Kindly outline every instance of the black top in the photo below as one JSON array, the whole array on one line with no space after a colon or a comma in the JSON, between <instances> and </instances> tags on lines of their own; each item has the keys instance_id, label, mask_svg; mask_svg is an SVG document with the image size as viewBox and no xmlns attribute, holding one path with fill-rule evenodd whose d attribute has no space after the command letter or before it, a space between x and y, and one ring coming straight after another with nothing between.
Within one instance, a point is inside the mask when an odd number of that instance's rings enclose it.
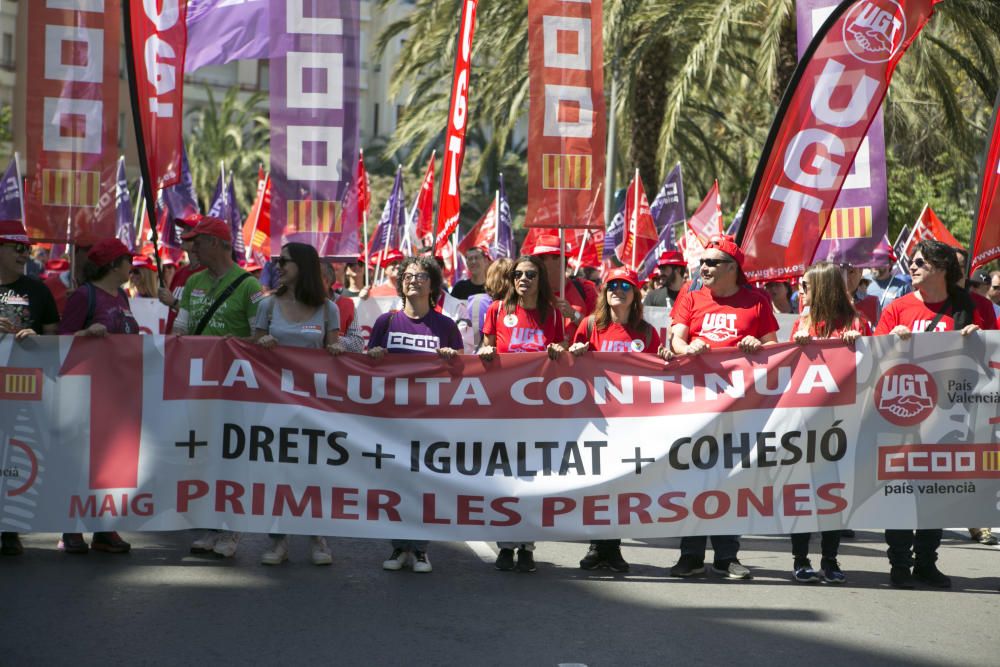
<instances>
[{"instance_id":1,"label":"black top","mask_svg":"<svg viewBox=\"0 0 1000 667\"><path fill-rule=\"evenodd\" d=\"M22 275L12 283L0 285L0 316L13 322L15 331L29 328L42 335L44 325L59 323L59 317L55 301L49 289L39 280Z\"/></svg>"},{"instance_id":2,"label":"black top","mask_svg":"<svg viewBox=\"0 0 1000 667\"><path fill-rule=\"evenodd\" d=\"M469 296L485 293L485 285L478 285L467 279L456 282L451 291L451 295L455 298L461 300L466 300Z\"/></svg>"}]
</instances>

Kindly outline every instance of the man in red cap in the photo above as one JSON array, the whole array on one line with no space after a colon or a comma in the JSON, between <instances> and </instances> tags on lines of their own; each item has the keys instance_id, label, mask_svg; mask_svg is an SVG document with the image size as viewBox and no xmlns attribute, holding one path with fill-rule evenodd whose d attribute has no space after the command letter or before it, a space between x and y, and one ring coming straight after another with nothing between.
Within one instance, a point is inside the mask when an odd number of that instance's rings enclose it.
<instances>
[{"instance_id":1,"label":"man in red cap","mask_svg":"<svg viewBox=\"0 0 1000 667\"><path fill-rule=\"evenodd\" d=\"M219 219L206 216L193 228L182 234L182 239L191 243L191 255L206 269L189 277L184 286L173 331L179 334L219 336L231 336L247 338L251 335L258 304L264 296L259 282L234 262L232 255L232 237L229 225ZM224 557L235 555L241 534L230 531L211 531L193 543L191 547L193 553L213 552Z\"/></svg>"},{"instance_id":2,"label":"man in red cap","mask_svg":"<svg viewBox=\"0 0 1000 667\"><path fill-rule=\"evenodd\" d=\"M565 282L565 293L560 293L562 268L561 263L562 254L559 237L554 235L539 235L535 245L528 254L538 257L544 265L551 289L555 297L554 305L566 319L566 331L574 331L581 321L595 310L597 300L597 287L590 281L575 277L567 278Z\"/></svg>"},{"instance_id":3,"label":"man in red cap","mask_svg":"<svg viewBox=\"0 0 1000 667\"><path fill-rule=\"evenodd\" d=\"M165 334L173 333L173 328L185 284L191 276L204 270L205 267L200 264L192 252L192 244L190 240L185 241L182 233L182 248L187 254L189 258L189 264L173 271L172 276L168 281L166 269L164 273L164 281L167 287L160 287L158 291L158 299L170 309L165 327ZM188 217L175 219L175 224L184 230L189 230L196 226L204 217L200 214L194 214Z\"/></svg>"},{"instance_id":4,"label":"man in red cap","mask_svg":"<svg viewBox=\"0 0 1000 667\"><path fill-rule=\"evenodd\" d=\"M0 334L14 334L17 339L36 334L55 334L59 317L56 305L50 290L40 281L25 275L25 267L29 258L30 243L20 220L0 220ZM3 532L0 536L0 555L20 555L24 551L17 532Z\"/></svg>"},{"instance_id":5,"label":"man in red cap","mask_svg":"<svg viewBox=\"0 0 1000 667\"><path fill-rule=\"evenodd\" d=\"M370 262L373 269L378 269L381 265L386 282L362 289L358 296L363 299L370 297L398 297L398 268L405 256L399 250L391 249L382 254L378 254L371 258Z\"/></svg>"},{"instance_id":6,"label":"man in red cap","mask_svg":"<svg viewBox=\"0 0 1000 667\"><path fill-rule=\"evenodd\" d=\"M662 253L658 261L657 267L661 283L660 287L650 290L643 300L643 306L666 307L672 307L681 291L685 280L686 262L682 253L676 250L669 250Z\"/></svg>"},{"instance_id":7,"label":"man in red cap","mask_svg":"<svg viewBox=\"0 0 1000 667\"><path fill-rule=\"evenodd\" d=\"M742 270L743 253L730 237L713 237L702 258L700 271L702 286L698 289L682 293L673 307L671 332L673 352L683 355L699 355L709 350L737 347L747 355L758 351L763 345L777 342L778 325L767 297L760 292L749 288ZM738 561L739 537L734 535L712 535L714 553L713 572L732 579L750 578L750 571ZM682 537L680 558L670 571L671 576L686 577L704 573L707 536Z\"/></svg>"},{"instance_id":8,"label":"man in red cap","mask_svg":"<svg viewBox=\"0 0 1000 667\"><path fill-rule=\"evenodd\" d=\"M455 283L451 291L451 296L462 301L466 300L472 295L485 293L486 272L492 262L492 258L487 247L471 247L465 253L465 262L471 278L461 280Z\"/></svg>"}]
</instances>

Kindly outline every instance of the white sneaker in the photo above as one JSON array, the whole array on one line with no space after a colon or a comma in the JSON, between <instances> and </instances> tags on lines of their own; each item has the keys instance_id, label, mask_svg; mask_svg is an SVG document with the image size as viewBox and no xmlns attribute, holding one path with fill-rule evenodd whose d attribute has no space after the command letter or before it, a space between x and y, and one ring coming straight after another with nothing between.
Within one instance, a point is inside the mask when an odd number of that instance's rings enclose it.
<instances>
[{"instance_id":1,"label":"white sneaker","mask_svg":"<svg viewBox=\"0 0 1000 667\"><path fill-rule=\"evenodd\" d=\"M287 560L288 556L288 536L273 539L272 544L270 549L262 554L260 561L262 565L278 565Z\"/></svg>"},{"instance_id":2,"label":"white sneaker","mask_svg":"<svg viewBox=\"0 0 1000 667\"><path fill-rule=\"evenodd\" d=\"M190 552L196 554L211 553L213 550L220 536L219 531L210 531L205 534L193 542L190 547Z\"/></svg>"},{"instance_id":3,"label":"white sneaker","mask_svg":"<svg viewBox=\"0 0 1000 667\"><path fill-rule=\"evenodd\" d=\"M392 553L388 559L383 562L382 566L384 570L397 571L403 569L409 563L411 554L410 552L400 548L396 548Z\"/></svg>"},{"instance_id":4,"label":"white sneaker","mask_svg":"<svg viewBox=\"0 0 1000 667\"><path fill-rule=\"evenodd\" d=\"M428 573L432 571L432 566L425 552L421 551L414 551L413 554L412 569L414 573Z\"/></svg>"},{"instance_id":5,"label":"white sneaker","mask_svg":"<svg viewBox=\"0 0 1000 667\"><path fill-rule=\"evenodd\" d=\"M219 533L218 538L212 551L216 554L227 558L235 555L241 536L238 532L226 531Z\"/></svg>"},{"instance_id":6,"label":"white sneaker","mask_svg":"<svg viewBox=\"0 0 1000 667\"><path fill-rule=\"evenodd\" d=\"M333 559L331 553L324 537L314 535L311 539L311 545L312 549L311 554L313 564L320 566L330 565Z\"/></svg>"}]
</instances>

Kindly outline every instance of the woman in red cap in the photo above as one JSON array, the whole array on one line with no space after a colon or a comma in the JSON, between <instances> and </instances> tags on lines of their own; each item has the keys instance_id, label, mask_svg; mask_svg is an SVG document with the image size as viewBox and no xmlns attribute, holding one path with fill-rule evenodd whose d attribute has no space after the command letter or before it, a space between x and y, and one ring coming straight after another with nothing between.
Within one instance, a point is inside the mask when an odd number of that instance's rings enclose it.
<instances>
[{"instance_id":1,"label":"woman in red cap","mask_svg":"<svg viewBox=\"0 0 1000 667\"><path fill-rule=\"evenodd\" d=\"M132 297L147 298L157 298L159 289L156 266L155 262L150 257L137 257L133 260L129 278L129 292Z\"/></svg>"},{"instance_id":2,"label":"woman in red cap","mask_svg":"<svg viewBox=\"0 0 1000 667\"><path fill-rule=\"evenodd\" d=\"M507 287L503 298L492 303L487 311L482 327L483 344L478 353L481 359L490 362L498 353L547 352L550 358L555 359L565 352L566 335L564 319L556 306L544 264L537 256L520 256L507 274ZM507 571L534 572L536 568L533 556L534 542L517 543L498 542L499 554L495 563L496 570ZM515 548L517 552L517 562L515 567Z\"/></svg>"},{"instance_id":3,"label":"woman in red cap","mask_svg":"<svg viewBox=\"0 0 1000 667\"><path fill-rule=\"evenodd\" d=\"M569 351L577 357L588 351L627 353L631 352L657 355L667 361L673 354L661 345L660 339L655 329L643 319L643 304L638 295L639 286L637 273L628 267L619 267L609 273L608 278L599 294L595 312L585 318L578 328ZM604 567L619 573L629 572L630 567L621 554L621 539L607 539L592 541L588 553L580 562L581 569L592 570Z\"/></svg>"},{"instance_id":4,"label":"woman in red cap","mask_svg":"<svg viewBox=\"0 0 1000 667\"><path fill-rule=\"evenodd\" d=\"M92 246L83 269L84 284L68 297L58 333L102 337L109 334L139 334L139 327L131 312L128 298L121 286L128 281L132 265L132 254L119 239L104 239ZM87 553L89 548L112 553L127 553L130 549L130 544L126 542L114 531L94 532L90 548L81 533L64 533L59 543L59 549L67 553Z\"/></svg>"}]
</instances>

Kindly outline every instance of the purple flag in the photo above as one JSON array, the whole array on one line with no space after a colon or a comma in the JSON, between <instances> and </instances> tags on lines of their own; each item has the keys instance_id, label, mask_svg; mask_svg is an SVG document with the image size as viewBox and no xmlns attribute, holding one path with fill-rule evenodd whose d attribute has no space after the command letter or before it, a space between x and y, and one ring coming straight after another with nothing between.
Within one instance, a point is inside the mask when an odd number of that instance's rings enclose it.
<instances>
[{"instance_id":1,"label":"purple flag","mask_svg":"<svg viewBox=\"0 0 1000 667\"><path fill-rule=\"evenodd\" d=\"M368 256L373 258L378 252L401 248L400 247L406 222L405 197L403 192L402 169L401 166L397 171L393 187L389 198L385 205L380 220L370 241Z\"/></svg>"},{"instance_id":2,"label":"purple flag","mask_svg":"<svg viewBox=\"0 0 1000 667\"><path fill-rule=\"evenodd\" d=\"M624 234L625 222L624 214L625 210L625 194L628 189L622 189L617 193L615 198L618 205L617 212L609 223L604 237L602 251L602 260L608 260L616 257L616 248L622 244Z\"/></svg>"},{"instance_id":3,"label":"purple flag","mask_svg":"<svg viewBox=\"0 0 1000 667\"><path fill-rule=\"evenodd\" d=\"M887 185L883 115L881 109L869 127L866 141L862 143L850 172L844 183L825 232L814 254L813 261L827 260L863 267L873 266L873 252L888 230ZM797 0L797 32L799 57L806 50L815 33L834 9L840 4L841 0Z\"/></svg>"},{"instance_id":4,"label":"purple flag","mask_svg":"<svg viewBox=\"0 0 1000 667\"><path fill-rule=\"evenodd\" d=\"M135 230L133 216L133 210L128 187L126 175L124 157L121 157L118 164L115 200L116 216L116 237L132 252L136 252Z\"/></svg>"},{"instance_id":5,"label":"purple flag","mask_svg":"<svg viewBox=\"0 0 1000 667\"><path fill-rule=\"evenodd\" d=\"M238 201L236 197L233 175L230 173L227 189L227 200L229 204L229 216L227 220L230 224L233 236L233 249L239 258L245 258L246 254L242 231L243 227L244 219L239 207Z\"/></svg>"},{"instance_id":6,"label":"purple flag","mask_svg":"<svg viewBox=\"0 0 1000 667\"><path fill-rule=\"evenodd\" d=\"M198 203L189 166L185 148L182 153L180 180L176 185L159 190L157 204L158 226L160 238L162 245L173 248L181 248L181 230L174 224L174 220L178 218L183 219L192 215L200 213L200 207Z\"/></svg>"},{"instance_id":7,"label":"purple flag","mask_svg":"<svg viewBox=\"0 0 1000 667\"><path fill-rule=\"evenodd\" d=\"M741 204L733 219L725 233L726 235L735 237L737 236L742 225L746 203L745 199Z\"/></svg>"},{"instance_id":8,"label":"purple flag","mask_svg":"<svg viewBox=\"0 0 1000 667\"><path fill-rule=\"evenodd\" d=\"M503 178L503 174L499 174L499 206L497 228L496 243L494 247L493 258L496 259L503 257L508 258L514 258L513 254L514 250L511 210L506 196Z\"/></svg>"},{"instance_id":9,"label":"purple flag","mask_svg":"<svg viewBox=\"0 0 1000 667\"><path fill-rule=\"evenodd\" d=\"M24 225L22 192L19 171L16 157L11 160L3 178L2 185L0 185L0 220L20 220Z\"/></svg>"},{"instance_id":10,"label":"purple flag","mask_svg":"<svg viewBox=\"0 0 1000 667\"><path fill-rule=\"evenodd\" d=\"M665 229L669 229L669 245L666 249L675 250L673 231L674 225L686 219L685 201L683 187L681 166L678 162L668 175L659 191L650 206L650 211L661 239L664 239L663 233Z\"/></svg>"},{"instance_id":11,"label":"purple flag","mask_svg":"<svg viewBox=\"0 0 1000 667\"><path fill-rule=\"evenodd\" d=\"M188 0L186 17L187 41L184 68L187 74L204 66L225 64L237 60L267 58L269 54L270 31L269 26L269 0Z\"/></svg>"},{"instance_id":12,"label":"purple flag","mask_svg":"<svg viewBox=\"0 0 1000 667\"><path fill-rule=\"evenodd\" d=\"M291 241L309 243L331 258L357 256L357 216L354 210L341 215L341 201L357 206L353 199L344 199L358 161L358 106L360 30L359 3L355 0L313 0L308 3L271 0L269 25L271 49L270 72L271 165L272 190L271 209L272 255L276 255L281 244Z\"/></svg>"}]
</instances>

